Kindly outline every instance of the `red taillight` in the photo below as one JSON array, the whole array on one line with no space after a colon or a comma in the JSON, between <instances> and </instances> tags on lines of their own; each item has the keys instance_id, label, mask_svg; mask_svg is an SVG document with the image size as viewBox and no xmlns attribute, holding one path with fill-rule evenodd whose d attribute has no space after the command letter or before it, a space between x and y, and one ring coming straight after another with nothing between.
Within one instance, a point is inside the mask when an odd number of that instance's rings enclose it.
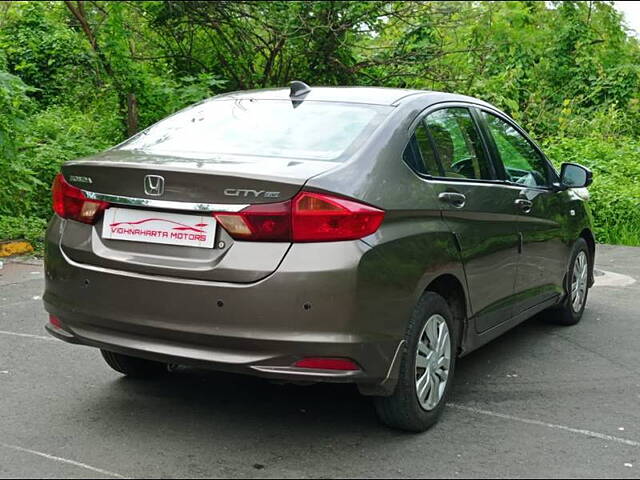
<instances>
[{"instance_id":1,"label":"red taillight","mask_svg":"<svg viewBox=\"0 0 640 480\"><path fill-rule=\"evenodd\" d=\"M384 218L384 211L373 207L348 200L320 194L304 192L296 197L293 201L292 229L294 242L304 242L350 240L362 238L373 233L378 229Z\"/></svg>"},{"instance_id":2,"label":"red taillight","mask_svg":"<svg viewBox=\"0 0 640 480\"><path fill-rule=\"evenodd\" d=\"M108 203L96 200L90 200L83 194L82 190L67 183L62 174L57 174L54 180L52 188L53 206L53 210L62 218L70 219L89 224L93 224L100 213L110 206Z\"/></svg>"},{"instance_id":3,"label":"red taillight","mask_svg":"<svg viewBox=\"0 0 640 480\"><path fill-rule=\"evenodd\" d=\"M360 369L358 365L352 360L340 358L305 358L294 363L294 367L300 368L322 370L356 371Z\"/></svg>"},{"instance_id":4,"label":"red taillight","mask_svg":"<svg viewBox=\"0 0 640 480\"><path fill-rule=\"evenodd\" d=\"M290 201L250 206L237 213L218 213L214 214L219 223L235 238L256 241L314 242L350 240L362 238L375 232L383 221L385 211L349 200L317 193L303 192Z\"/></svg>"},{"instance_id":5,"label":"red taillight","mask_svg":"<svg viewBox=\"0 0 640 480\"><path fill-rule=\"evenodd\" d=\"M220 213L214 214L217 221L229 232L231 236L237 239L244 239L256 241L289 241L291 234L291 205L289 201L286 202L256 205L251 206L237 213Z\"/></svg>"}]
</instances>

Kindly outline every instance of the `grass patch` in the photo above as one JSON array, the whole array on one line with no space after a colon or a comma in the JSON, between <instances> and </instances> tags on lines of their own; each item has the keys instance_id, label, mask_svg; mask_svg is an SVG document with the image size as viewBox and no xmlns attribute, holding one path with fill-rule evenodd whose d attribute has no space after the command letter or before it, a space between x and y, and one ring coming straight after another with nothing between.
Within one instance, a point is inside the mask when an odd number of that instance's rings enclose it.
<instances>
[{"instance_id":1,"label":"grass patch","mask_svg":"<svg viewBox=\"0 0 640 480\"><path fill-rule=\"evenodd\" d=\"M26 240L34 247L35 255L42 256L44 247L44 239L47 222L41 218L35 217L21 217L0 215L0 240Z\"/></svg>"},{"instance_id":2,"label":"grass patch","mask_svg":"<svg viewBox=\"0 0 640 480\"><path fill-rule=\"evenodd\" d=\"M613 244L631 246L640 246L640 225L618 224L620 223L607 226L606 224L598 236L598 243Z\"/></svg>"}]
</instances>

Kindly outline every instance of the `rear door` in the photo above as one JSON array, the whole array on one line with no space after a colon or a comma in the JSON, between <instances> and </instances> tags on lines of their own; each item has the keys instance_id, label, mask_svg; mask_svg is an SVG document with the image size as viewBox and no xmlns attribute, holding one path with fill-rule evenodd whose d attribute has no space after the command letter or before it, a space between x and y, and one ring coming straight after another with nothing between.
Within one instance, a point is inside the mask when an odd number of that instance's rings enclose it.
<instances>
[{"instance_id":1,"label":"rear door","mask_svg":"<svg viewBox=\"0 0 640 480\"><path fill-rule=\"evenodd\" d=\"M516 313L522 312L563 292L562 284L568 259L569 249L563 238L563 226L568 211L565 192L560 192L552 188L552 183L558 181L556 174L542 153L520 128L506 117L496 112L482 110L480 114L482 122L489 133L490 146L498 162L499 174L517 193L518 221L518 228L522 243L515 290L519 300Z\"/></svg>"},{"instance_id":2,"label":"rear door","mask_svg":"<svg viewBox=\"0 0 640 480\"><path fill-rule=\"evenodd\" d=\"M422 154L424 174L432 185L440 201L443 217L458 241L464 266L471 306L476 316L476 330L482 332L509 319L513 309L519 239L517 229L517 212L515 208L516 191L497 182L495 171L471 111L467 106L457 104L429 110L418 125L415 135Z\"/></svg>"}]
</instances>

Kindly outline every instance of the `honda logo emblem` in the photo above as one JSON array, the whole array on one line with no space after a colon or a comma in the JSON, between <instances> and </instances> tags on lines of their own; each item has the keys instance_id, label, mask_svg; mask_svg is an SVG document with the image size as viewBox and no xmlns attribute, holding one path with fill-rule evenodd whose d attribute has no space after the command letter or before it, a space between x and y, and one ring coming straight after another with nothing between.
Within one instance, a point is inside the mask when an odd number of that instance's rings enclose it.
<instances>
[{"instance_id":1,"label":"honda logo emblem","mask_svg":"<svg viewBox=\"0 0 640 480\"><path fill-rule=\"evenodd\" d=\"M146 195L153 196L159 196L163 195L164 191L164 185L165 181L162 176L154 175L147 175L144 179L144 190Z\"/></svg>"}]
</instances>

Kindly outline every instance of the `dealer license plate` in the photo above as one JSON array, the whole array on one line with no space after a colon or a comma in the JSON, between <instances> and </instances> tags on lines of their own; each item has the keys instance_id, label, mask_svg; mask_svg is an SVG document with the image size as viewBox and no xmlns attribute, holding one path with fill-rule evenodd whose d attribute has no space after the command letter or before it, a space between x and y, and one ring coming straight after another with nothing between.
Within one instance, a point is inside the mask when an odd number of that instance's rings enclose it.
<instances>
[{"instance_id":1,"label":"dealer license plate","mask_svg":"<svg viewBox=\"0 0 640 480\"><path fill-rule=\"evenodd\" d=\"M119 208L110 208L105 211L103 225L102 238L107 239L183 246L188 247L213 248L215 236L216 224L215 219L211 216L205 216L169 213L153 211Z\"/></svg>"}]
</instances>

